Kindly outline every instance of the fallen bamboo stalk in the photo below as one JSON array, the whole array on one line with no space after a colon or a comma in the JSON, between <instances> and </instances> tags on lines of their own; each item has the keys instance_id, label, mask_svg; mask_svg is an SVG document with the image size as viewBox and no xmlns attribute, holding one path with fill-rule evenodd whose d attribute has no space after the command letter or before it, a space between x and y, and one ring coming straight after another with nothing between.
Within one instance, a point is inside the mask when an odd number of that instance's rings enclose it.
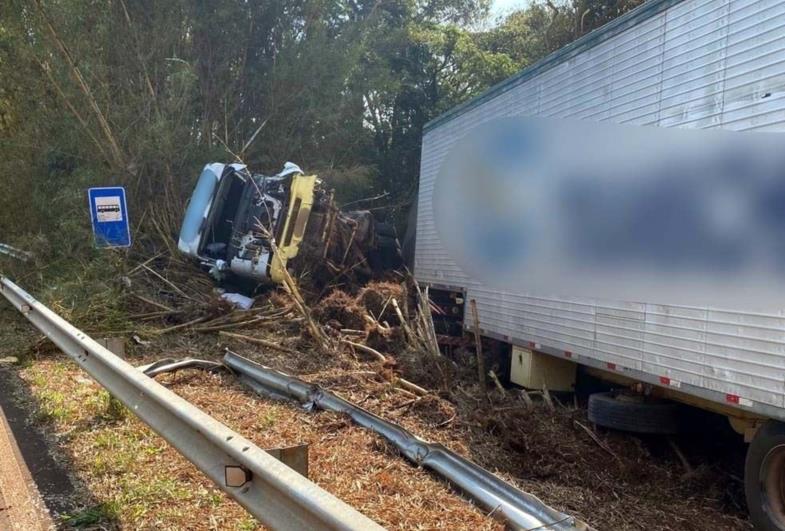
<instances>
[{"instance_id":1,"label":"fallen bamboo stalk","mask_svg":"<svg viewBox=\"0 0 785 531\"><path fill-rule=\"evenodd\" d=\"M532 408L534 404L532 399L529 394L526 390L522 390L520 395L527 409Z\"/></svg>"},{"instance_id":2,"label":"fallen bamboo stalk","mask_svg":"<svg viewBox=\"0 0 785 531\"><path fill-rule=\"evenodd\" d=\"M176 292L185 298L190 300L194 300L184 292L178 287L170 281L157 272L152 269L148 266L144 264L141 264L143 268L151 273L173 289Z\"/></svg>"},{"instance_id":3,"label":"fallen bamboo stalk","mask_svg":"<svg viewBox=\"0 0 785 531\"><path fill-rule=\"evenodd\" d=\"M409 301L409 292L408 287L405 281L401 283L401 301ZM407 321L410 319L408 308L408 304L404 304L402 308L403 314ZM412 276L412 280L415 282L415 286L417 286L416 281Z\"/></svg>"},{"instance_id":4,"label":"fallen bamboo stalk","mask_svg":"<svg viewBox=\"0 0 785 531\"><path fill-rule=\"evenodd\" d=\"M422 304L422 309L421 314L428 337L430 346L436 356L441 356L441 352L439 348L438 340L435 327L432 316L432 312L429 294L429 288L427 285L424 294L421 298ZM415 285L419 291L419 286L415 280Z\"/></svg>"},{"instance_id":5,"label":"fallen bamboo stalk","mask_svg":"<svg viewBox=\"0 0 785 531\"><path fill-rule=\"evenodd\" d=\"M402 378L396 378L396 382L404 389L408 391L412 392L418 395L426 395L430 392L414 383Z\"/></svg>"},{"instance_id":6,"label":"fallen bamboo stalk","mask_svg":"<svg viewBox=\"0 0 785 531\"><path fill-rule=\"evenodd\" d=\"M181 311L177 310L161 310L159 311L142 313L138 314L129 315L128 318L131 319L145 319L157 317L161 317L171 315L182 313Z\"/></svg>"},{"instance_id":7,"label":"fallen bamboo stalk","mask_svg":"<svg viewBox=\"0 0 785 531\"><path fill-rule=\"evenodd\" d=\"M390 304L393 297L391 296L390 295L382 307L380 311L379 316L374 316L375 321L379 321L387 308Z\"/></svg>"},{"instance_id":8,"label":"fallen bamboo stalk","mask_svg":"<svg viewBox=\"0 0 785 531\"><path fill-rule=\"evenodd\" d=\"M478 313L475 299L471 299L470 305L473 321L473 329L475 342L477 369L478 367L478 382L483 393L487 393L487 385L485 377L485 368L480 331L480 326ZM493 374L494 380L500 388L501 386Z\"/></svg>"},{"instance_id":9,"label":"fallen bamboo stalk","mask_svg":"<svg viewBox=\"0 0 785 531\"><path fill-rule=\"evenodd\" d=\"M602 441L599 438L590 428L578 421L574 419L574 423L585 431L599 447L612 456L618 461L621 462L621 459Z\"/></svg>"},{"instance_id":10,"label":"fallen bamboo stalk","mask_svg":"<svg viewBox=\"0 0 785 531\"><path fill-rule=\"evenodd\" d=\"M161 335L192 326L206 320L206 317L200 317L188 322L177 325L164 329L153 332L154 334Z\"/></svg>"},{"instance_id":11,"label":"fallen bamboo stalk","mask_svg":"<svg viewBox=\"0 0 785 531\"><path fill-rule=\"evenodd\" d=\"M132 270L128 272L126 276L130 277L130 276L134 275L137 271L141 270L143 266L145 266L163 255L163 253L159 252L152 257L139 264L136 265Z\"/></svg>"},{"instance_id":12,"label":"fallen bamboo stalk","mask_svg":"<svg viewBox=\"0 0 785 531\"><path fill-rule=\"evenodd\" d=\"M684 454L671 436L668 436L667 439L668 444L677 456L685 469L685 476L690 477L694 475L694 470Z\"/></svg>"},{"instance_id":13,"label":"fallen bamboo stalk","mask_svg":"<svg viewBox=\"0 0 785 531\"><path fill-rule=\"evenodd\" d=\"M506 394L506 391L499 379L493 370L491 370L487 373L492 380L496 386L498 390L502 393L502 395Z\"/></svg>"},{"instance_id":14,"label":"fallen bamboo stalk","mask_svg":"<svg viewBox=\"0 0 785 531\"><path fill-rule=\"evenodd\" d=\"M258 344L266 347L272 349L291 354L299 355L300 353L295 350L264 339L254 337L230 332L220 331L218 335L246 341L252 343Z\"/></svg>"},{"instance_id":15,"label":"fallen bamboo stalk","mask_svg":"<svg viewBox=\"0 0 785 531\"><path fill-rule=\"evenodd\" d=\"M391 331L389 325L386 326L374 319L371 315L367 313L363 313L363 318L367 323L375 328L381 332L386 333Z\"/></svg>"},{"instance_id":16,"label":"fallen bamboo stalk","mask_svg":"<svg viewBox=\"0 0 785 531\"><path fill-rule=\"evenodd\" d=\"M343 328L339 330L342 333L352 335L363 335L367 334L367 331L354 329Z\"/></svg>"},{"instance_id":17,"label":"fallen bamboo stalk","mask_svg":"<svg viewBox=\"0 0 785 531\"><path fill-rule=\"evenodd\" d=\"M262 318L249 319L249 320L219 324L213 326L209 326L195 327L194 330L201 333L219 331L240 328L253 324L257 324L266 321Z\"/></svg>"},{"instance_id":18,"label":"fallen bamboo stalk","mask_svg":"<svg viewBox=\"0 0 785 531\"><path fill-rule=\"evenodd\" d=\"M292 294L295 306L302 316L311 335L322 351L329 352L329 340L316 322L314 321L306 304L296 299L301 298L293 281L290 277L284 284L288 293Z\"/></svg>"},{"instance_id":19,"label":"fallen bamboo stalk","mask_svg":"<svg viewBox=\"0 0 785 531\"><path fill-rule=\"evenodd\" d=\"M419 396L418 394L412 392L407 390L402 387L394 387L395 390L399 393L410 398L415 398Z\"/></svg>"},{"instance_id":20,"label":"fallen bamboo stalk","mask_svg":"<svg viewBox=\"0 0 785 531\"><path fill-rule=\"evenodd\" d=\"M132 292L132 295L143 302L148 304L162 309L167 311L174 312L175 310L167 306L147 298Z\"/></svg>"},{"instance_id":21,"label":"fallen bamboo stalk","mask_svg":"<svg viewBox=\"0 0 785 531\"><path fill-rule=\"evenodd\" d=\"M354 224L350 239L343 256L340 266L343 267L350 252L355 239L358 227L358 225L355 221Z\"/></svg>"},{"instance_id":22,"label":"fallen bamboo stalk","mask_svg":"<svg viewBox=\"0 0 785 531\"><path fill-rule=\"evenodd\" d=\"M429 391L403 378L399 377L395 380L400 386L402 388L417 395L423 396L429 394ZM346 340L341 340L342 343L349 345L372 355L384 363L388 361L386 357L376 350L368 346Z\"/></svg>"},{"instance_id":23,"label":"fallen bamboo stalk","mask_svg":"<svg viewBox=\"0 0 785 531\"><path fill-rule=\"evenodd\" d=\"M418 309L415 318L415 322L420 330L420 338L426 350L433 355L437 357L441 356L436 332L432 317L431 303L429 297L429 288L426 286L424 293L420 288L416 280L412 276L412 281L417 291L417 301ZM407 305L403 305L405 310Z\"/></svg>"},{"instance_id":24,"label":"fallen bamboo stalk","mask_svg":"<svg viewBox=\"0 0 785 531\"><path fill-rule=\"evenodd\" d=\"M396 299L392 298L391 302L394 309L398 317L401 322L401 328L403 331L406 338L411 345L416 347L420 347L416 339L416 336L404 318L399 305Z\"/></svg>"},{"instance_id":25,"label":"fallen bamboo stalk","mask_svg":"<svg viewBox=\"0 0 785 531\"><path fill-rule=\"evenodd\" d=\"M208 327L230 325L246 321L252 321L257 323L279 321L286 314L276 315L269 314L258 315L259 312L257 312L253 311L241 311L231 312L204 323L204 327Z\"/></svg>"},{"instance_id":26,"label":"fallen bamboo stalk","mask_svg":"<svg viewBox=\"0 0 785 531\"><path fill-rule=\"evenodd\" d=\"M545 402L550 411L555 411L555 405L549 392L545 384L543 384L542 393L543 399Z\"/></svg>"},{"instance_id":27,"label":"fallen bamboo stalk","mask_svg":"<svg viewBox=\"0 0 785 531\"><path fill-rule=\"evenodd\" d=\"M366 345L356 343L342 338L341 343L349 345L355 348L372 355L379 361L385 363L388 361L386 357L378 351Z\"/></svg>"},{"instance_id":28,"label":"fallen bamboo stalk","mask_svg":"<svg viewBox=\"0 0 785 531\"><path fill-rule=\"evenodd\" d=\"M313 339L315 340L320 351L325 354L331 354L333 345L329 338L314 320L308 307L298 288L296 283L285 266L281 263L280 268L283 278L283 286L285 290L290 296L296 308L304 319L307 327ZM278 256L279 250L272 237L269 243L274 257Z\"/></svg>"},{"instance_id":29,"label":"fallen bamboo stalk","mask_svg":"<svg viewBox=\"0 0 785 531\"><path fill-rule=\"evenodd\" d=\"M391 408L391 411L395 411L400 409L407 408L407 409L414 405L416 403L420 401L424 397L416 397L418 398L411 399L403 403L398 405Z\"/></svg>"}]
</instances>

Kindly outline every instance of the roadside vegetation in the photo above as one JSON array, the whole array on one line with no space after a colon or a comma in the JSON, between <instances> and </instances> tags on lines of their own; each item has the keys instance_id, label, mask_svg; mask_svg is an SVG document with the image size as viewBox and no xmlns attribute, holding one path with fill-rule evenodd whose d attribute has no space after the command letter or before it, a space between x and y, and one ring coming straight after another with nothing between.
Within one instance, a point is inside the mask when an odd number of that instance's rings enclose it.
<instances>
[{"instance_id":1,"label":"roadside vegetation","mask_svg":"<svg viewBox=\"0 0 785 531\"><path fill-rule=\"evenodd\" d=\"M517 12L489 15L489 0L404 0L376 1L266 0L170 1L9 0L0 6L0 239L36 253L36 263L25 268L25 280L67 292L61 285L81 279L89 286L98 280L125 257L93 252L86 206L87 187L120 184L127 186L135 243L153 236L171 240L177 231L185 203L205 162L243 160L256 171L275 173L288 159L319 175L335 188L339 204L360 198L384 196L370 205L380 217L403 223L416 191L422 128L427 121L637 5L640 0L601 0L535 1Z\"/></svg>"}]
</instances>

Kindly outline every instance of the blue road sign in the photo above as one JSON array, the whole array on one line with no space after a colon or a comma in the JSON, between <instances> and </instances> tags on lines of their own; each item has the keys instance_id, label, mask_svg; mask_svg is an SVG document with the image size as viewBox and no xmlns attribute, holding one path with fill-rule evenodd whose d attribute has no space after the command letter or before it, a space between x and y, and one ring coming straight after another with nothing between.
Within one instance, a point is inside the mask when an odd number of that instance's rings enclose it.
<instances>
[{"instance_id":1,"label":"blue road sign","mask_svg":"<svg viewBox=\"0 0 785 531\"><path fill-rule=\"evenodd\" d=\"M96 247L129 247L131 243L128 214L124 187L102 187L100 188L89 188L88 193L92 224Z\"/></svg>"}]
</instances>

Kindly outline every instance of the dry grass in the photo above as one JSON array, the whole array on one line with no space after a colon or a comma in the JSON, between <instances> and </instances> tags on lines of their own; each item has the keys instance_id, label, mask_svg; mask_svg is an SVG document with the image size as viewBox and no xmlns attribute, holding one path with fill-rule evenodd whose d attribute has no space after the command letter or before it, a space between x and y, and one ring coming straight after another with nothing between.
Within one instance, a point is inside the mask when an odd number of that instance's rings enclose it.
<instances>
[{"instance_id":1,"label":"dry grass","mask_svg":"<svg viewBox=\"0 0 785 531\"><path fill-rule=\"evenodd\" d=\"M39 359L21 372L40 405L40 421L47 423L63 451L93 495L102 502L103 523L134 529L199 529L252 528L247 514L219 491L173 449L132 416L113 408L107 394L66 358ZM343 418L331 413L310 414L290 405L268 402L251 395L229 375L213 375L196 371L186 371L173 375L163 375L158 378L174 391L264 448L306 443L310 445L311 476L314 481L384 526L401 529L456 529L455 522L464 522L467 529L499 529L500 525L453 492L442 482L425 471L411 466L374 434L353 426Z\"/></svg>"},{"instance_id":2,"label":"dry grass","mask_svg":"<svg viewBox=\"0 0 785 531\"><path fill-rule=\"evenodd\" d=\"M658 439L640 439L619 433L599 433L598 437L618 458L610 457L575 421L589 425L584 408L559 406L554 412L540 404L528 409L516 391L502 396L496 391L484 398L473 383L473 371L457 371L458 378L450 390L416 399L393 387L379 362L356 361L347 353L329 360L316 358L313 353L303 352L301 358L261 351L241 342L232 342L230 346L245 356L320 384L371 411L401 425L422 438L444 444L560 510L573 514L601 529L660 529L685 530L750 529L744 510L740 485L722 460L693 453L697 474L687 478L678 459L669 451L657 452ZM466 372L472 377L461 380L461 372ZM422 375L406 373L402 375L413 378ZM305 365L310 371L297 370Z\"/></svg>"},{"instance_id":3,"label":"dry grass","mask_svg":"<svg viewBox=\"0 0 785 531\"><path fill-rule=\"evenodd\" d=\"M210 522L232 527L249 519L240 507L226 501L225 497L189 463L160 438L117 403L73 363L61 356L52 358L38 360L22 371L22 377L29 383L33 396L39 404L40 418L56 442L58 451L69 463L92 497L101 501L97 506L86 507L62 518L63 523L93 524L114 528L153 529L218 528Z\"/></svg>"}]
</instances>

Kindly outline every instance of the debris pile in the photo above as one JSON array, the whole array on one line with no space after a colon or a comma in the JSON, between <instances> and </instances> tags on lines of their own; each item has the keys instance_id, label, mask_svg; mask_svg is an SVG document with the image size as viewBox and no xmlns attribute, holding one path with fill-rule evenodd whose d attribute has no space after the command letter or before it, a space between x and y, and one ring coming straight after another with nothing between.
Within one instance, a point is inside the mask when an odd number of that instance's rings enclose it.
<instances>
[{"instance_id":1,"label":"debris pile","mask_svg":"<svg viewBox=\"0 0 785 531\"><path fill-rule=\"evenodd\" d=\"M392 300L401 301L406 301L406 297L402 286L396 283L383 281L370 283L362 288L359 292L356 299L358 303L375 322L382 323L387 326L399 326L401 322L392 305Z\"/></svg>"},{"instance_id":2,"label":"debris pile","mask_svg":"<svg viewBox=\"0 0 785 531\"><path fill-rule=\"evenodd\" d=\"M367 325L365 318L367 314L362 307L358 305L355 298L343 291L335 289L319 303L314 310L314 317L321 323L333 330L340 332L344 330L348 333L361 332L365 330Z\"/></svg>"},{"instance_id":3,"label":"debris pile","mask_svg":"<svg viewBox=\"0 0 785 531\"><path fill-rule=\"evenodd\" d=\"M397 423L418 436L445 445L554 507L602 528L621 529L663 528L662 514L678 515L671 529L745 528L738 487L729 474L710 464L696 467L699 473L688 479L682 478L682 464L669 453L659 454L638 439L591 430L582 408L562 404L546 393L534 396L490 383L487 394L479 390L472 341L453 350L452 356L441 355L436 344L427 291L419 288L411 279L392 278L363 285L341 285L321 294L292 278L282 289L257 291L250 311L238 309L222 298L212 281L190 264L162 253L128 272L127 293L137 313L135 334L149 345L135 345L142 352L210 358L218 362L225 346L253 360L316 383L378 415ZM384 457L390 461L390 469L374 468L374 481L384 483L384 495L405 497L411 491L388 444L378 441L355 452L358 466ZM198 398L201 386L215 398L215 377L189 375L185 381L179 374L158 377L189 384L177 390ZM321 440L339 440L358 429L336 415L319 414L331 420L319 429ZM257 405L240 407L246 411L259 411L258 398L234 389L233 400ZM429 505L423 497L419 507L421 522L432 522L429 511L439 511L439 505ZM373 504L358 493L341 497L363 510ZM202 405L210 414L225 407L205 399ZM331 460L329 444L320 449L323 467ZM381 517L380 521L412 524L413 520ZM352 479L335 474L330 480L341 484ZM312 421L299 417L304 426ZM302 442L288 439L285 444Z\"/></svg>"},{"instance_id":4,"label":"debris pile","mask_svg":"<svg viewBox=\"0 0 785 531\"><path fill-rule=\"evenodd\" d=\"M517 529L531 529L551 527L555 530L572 531L586 530L588 526L569 515L556 511L535 497L516 488L484 469L441 445L427 442L415 436L403 428L329 392L317 385L310 384L281 372L270 369L228 350L223 362L240 375L243 383L261 395L274 400L289 400L305 405L310 409L320 409L344 414L357 424L375 432L397 448L404 456L417 465L426 467L458 487L476 503Z\"/></svg>"}]
</instances>

